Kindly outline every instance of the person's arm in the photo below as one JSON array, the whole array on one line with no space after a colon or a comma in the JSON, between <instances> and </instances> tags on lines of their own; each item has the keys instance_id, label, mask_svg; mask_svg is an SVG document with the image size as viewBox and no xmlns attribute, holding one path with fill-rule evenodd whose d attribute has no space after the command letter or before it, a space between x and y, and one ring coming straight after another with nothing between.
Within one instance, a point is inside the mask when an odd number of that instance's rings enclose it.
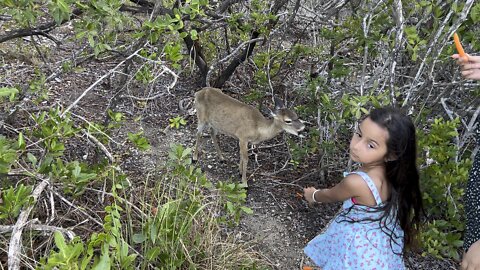
<instances>
[{"instance_id":1,"label":"person's arm","mask_svg":"<svg viewBox=\"0 0 480 270\"><path fill-rule=\"evenodd\" d=\"M333 187L329 189L322 189L318 190L313 187L304 188L304 196L306 200L310 203L319 202L338 202L343 201L349 198L355 197L364 196L366 192L370 193L369 188L360 176L355 174L350 174L339 183ZM313 195L315 195L315 199L314 201Z\"/></svg>"},{"instance_id":2,"label":"person's arm","mask_svg":"<svg viewBox=\"0 0 480 270\"><path fill-rule=\"evenodd\" d=\"M462 260L461 267L462 270L480 270L480 240L479 240L472 244L468 250L464 255Z\"/></svg>"},{"instance_id":3,"label":"person's arm","mask_svg":"<svg viewBox=\"0 0 480 270\"><path fill-rule=\"evenodd\" d=\"M467 54L467 57L468 61L466 61L457 54L453 54L451 58L457 59L457 63L461 66L462 71L461 72L463 77L467 79L478 80L480 80L480 56L471 56Z\"/></svg>"}]
</instances>

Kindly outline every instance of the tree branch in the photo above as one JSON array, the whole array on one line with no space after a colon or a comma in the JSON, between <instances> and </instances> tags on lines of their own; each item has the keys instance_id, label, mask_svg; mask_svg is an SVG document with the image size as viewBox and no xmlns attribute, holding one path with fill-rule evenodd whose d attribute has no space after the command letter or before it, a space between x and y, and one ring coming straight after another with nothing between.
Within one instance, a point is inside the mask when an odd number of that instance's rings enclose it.
<instances>
[{"instance_id":1,"label":"tree branch","mask_svg":"<svg viewBox=\"0 0 480 270\"><path fill-rule=\"evenodd\" d=\"M36 35L41 35L51 39L56 43L59 43L49 35L45 34L55 29L58 25L53 21L41 25L34 28L19 29L7 32L5 35L0 35L0 43L1 43L17 38ZM64 20L59 24L63 24L69 21L75 17L77 17L84 13L79 9L74 9L71 14L70 18Z\"/></svg>"},{"instance_id":2,"label":"tree branch","mask_svg":"<svg viewBox=\"0 0 480 270\"><path fill-rule=\"evenodd\" d=\"M25 225L30 214L38 198L45 188L49 183L49 178L45 179L42 179L42 181L34 190L32 194L33 202L25 209L21 212L16 223L13 228L8 250L8 264L10 270L15 270L20 269L20 258L22 233Z\"/></svg>"}]
</instances>

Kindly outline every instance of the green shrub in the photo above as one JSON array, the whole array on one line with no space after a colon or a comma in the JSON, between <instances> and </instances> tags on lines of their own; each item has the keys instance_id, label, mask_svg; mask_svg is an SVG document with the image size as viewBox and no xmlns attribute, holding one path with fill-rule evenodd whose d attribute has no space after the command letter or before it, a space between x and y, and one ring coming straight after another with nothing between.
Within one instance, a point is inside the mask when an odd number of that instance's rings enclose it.
<instances>
[{"instance_id":1,"label":"green shrub","mask_svg":"<svg viewBox=\"0 0 480 270\"><path fill-rule=\"evenodd\" d=\"M426 131L418 129L421 168L420 171L420 180L423 193L423 199L427 217L427 221L424 228L422 228L421 238L425 253L441 256L450 257L457 259L459 258L459 249L462 245L462 235L465 228L464 223L463 191L468 175L468 171L471 165L471 161L461 156L458 147L454 142L458 134L456 130L460 122L458 118L452 121L446 121L438 117Z\"/></svg>"}]
</instances>

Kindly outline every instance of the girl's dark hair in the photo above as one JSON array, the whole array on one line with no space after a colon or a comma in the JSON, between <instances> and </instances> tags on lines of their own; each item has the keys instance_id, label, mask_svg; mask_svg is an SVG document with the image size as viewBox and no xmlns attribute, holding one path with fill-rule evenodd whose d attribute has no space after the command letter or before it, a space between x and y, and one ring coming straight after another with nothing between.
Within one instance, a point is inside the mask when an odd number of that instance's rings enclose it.
<instances>
[{"instance_id":1,"label":"girl's dark hair","mask_svg":"<svg viewBox=\"0 0 480 270\"><path fill-rule=\"evenodd\" d=\"M384 218L392 214L396 216L404 233L404 240L406 248L412 246L424 212L419 182L419 174L416 163L417 157L417 152L415 127L410 118L398 109L386 107L372 110L369 116L371 120L388 131L389 136L387 145L386 177L391 186L391 195L390 199L382 208L384 212Z\"/></svg>"}]
</instances>

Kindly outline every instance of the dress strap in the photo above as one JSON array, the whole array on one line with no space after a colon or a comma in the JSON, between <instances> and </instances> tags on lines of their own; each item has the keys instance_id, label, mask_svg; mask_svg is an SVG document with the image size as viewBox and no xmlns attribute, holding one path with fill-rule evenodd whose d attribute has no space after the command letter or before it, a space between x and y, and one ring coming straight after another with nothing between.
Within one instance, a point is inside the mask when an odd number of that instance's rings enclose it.
<instances>
[{"instance_id":1,"label":"dress strap","mask_svg":"<svg viewBox=\"0 0 480 270\"><path fill-rule=\"evenodd\" d=\"M377 204L378 205L382 204L382 200L380 196L379 192L373 181L368 174L362 171L354 171L348 174L352 174L354 173L362 177L362 178L367 184L372 193Z\"/></svg>"}]
</instances>

